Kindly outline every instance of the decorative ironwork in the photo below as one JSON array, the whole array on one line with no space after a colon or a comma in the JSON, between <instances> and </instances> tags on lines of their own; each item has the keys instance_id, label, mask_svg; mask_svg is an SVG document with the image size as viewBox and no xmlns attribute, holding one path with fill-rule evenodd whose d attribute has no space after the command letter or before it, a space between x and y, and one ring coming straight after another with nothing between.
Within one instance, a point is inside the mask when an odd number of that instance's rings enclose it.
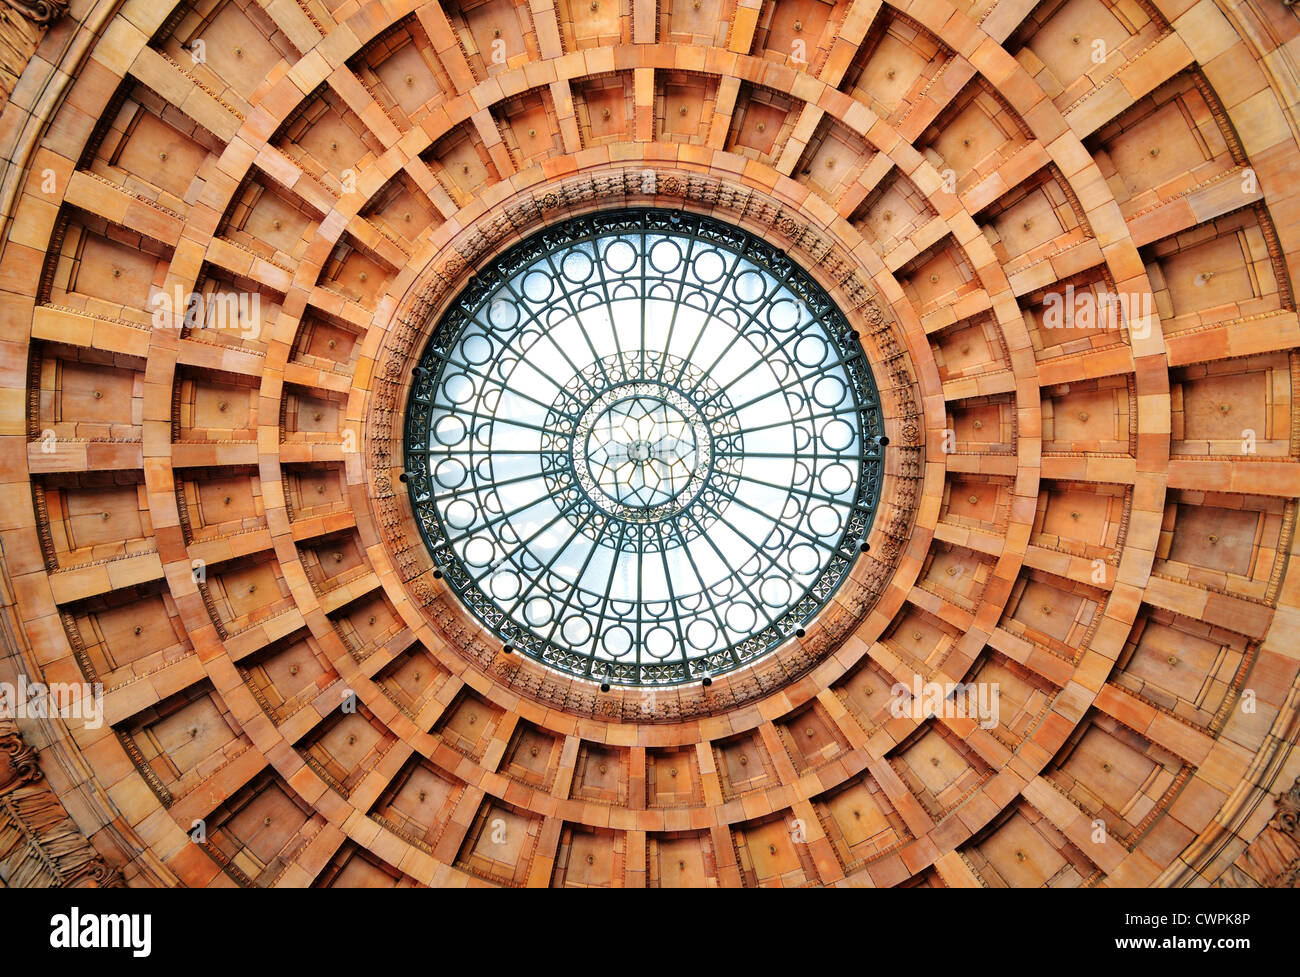
<instances>
[{"instance_id":1,"label":"decorative ironwork","mask_svg":"<svg viewBox=\"0 0 1300 977\"><path fill-rule=\"evenodd\" d=\"M615 686L664 686L718 675L748 664L780 645L825 607L850 570L872 525L883 478L883 425L878 392L856 331L823 289L784 253L739 228L699 215L650 208L596 213L557 224L525 240L473 278L433 331L413 378L405 429L405 478L422 536L441 574L471 612L505 643L558 671Z\"/></svg>"}]
</instances>

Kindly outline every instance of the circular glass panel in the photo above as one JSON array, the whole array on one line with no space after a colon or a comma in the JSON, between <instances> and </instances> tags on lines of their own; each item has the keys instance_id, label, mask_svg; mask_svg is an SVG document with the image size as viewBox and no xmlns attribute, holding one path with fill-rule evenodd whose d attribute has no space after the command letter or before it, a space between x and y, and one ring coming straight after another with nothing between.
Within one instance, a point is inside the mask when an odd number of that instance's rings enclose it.
<instances>
[{"instance_id":1,"label":"circular glass panel","mask_svg":"<svg viewBox=\"0 0 1300 977\"><path fill-rule=\"evenodd\" d=\"M848 320L807 273L759 238L708 217L640 209L573 218L533 236L481 272L438 323L416 370L406 425L406 481L424 540L448 583L486 627L525 654L561 672L618 685L666 685L726 673L772 651L825 606L849 570L871 525L882 479L880 402L863 350Z\"/></svg>"}]
</instances>

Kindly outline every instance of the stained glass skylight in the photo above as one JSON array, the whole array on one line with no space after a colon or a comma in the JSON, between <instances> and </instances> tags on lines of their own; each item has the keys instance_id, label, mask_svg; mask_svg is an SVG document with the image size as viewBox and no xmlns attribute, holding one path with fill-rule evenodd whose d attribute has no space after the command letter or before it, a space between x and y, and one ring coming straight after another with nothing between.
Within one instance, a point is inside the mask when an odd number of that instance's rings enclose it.
<instances>
[{"instance_id":1,"label":"stained glass skylight","mask_svg":"<svg viewBox=\"0 0 1300 977\"><path fill-rule=\"evenodd\" d=\"M560 671L608 685L666 685L711 678L749 663L787 641L825 606L850 569L871 526L882 480L883 430L876 387L853 326L819 285L787 256L752 234L708 217L664 210L624 210L573 219L540 232L482 270L439 321L417 367L406 417L406 479L421 531L442 576L474 615L508 646Z\"/></svg>"}]
</instances>

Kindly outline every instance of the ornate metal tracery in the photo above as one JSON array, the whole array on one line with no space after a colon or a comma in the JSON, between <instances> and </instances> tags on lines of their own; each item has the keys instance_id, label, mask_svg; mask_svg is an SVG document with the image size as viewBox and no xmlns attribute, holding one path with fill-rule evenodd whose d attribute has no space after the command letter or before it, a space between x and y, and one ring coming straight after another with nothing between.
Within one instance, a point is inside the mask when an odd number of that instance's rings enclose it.
<instances>
[{"instance_id":1,"label":"ornate metal tracery","mask_svg":"<svg viewBox=\"0 0 1300 977\"><path fill-rule=\"evenodd\" d=\"M592 214L556 225L524 241L474 278L436 326L415 372L405 431L407 485L422 534L441 573L471 611L508 645L561 672L618 685L666 685L717 675L745 665L778 646L816 615L843 581L871 527L883 477L883 429L877 390L855 330L821 287L786 255L745 231L704 216L657 209Z\"/></svg>"}]
</instances>

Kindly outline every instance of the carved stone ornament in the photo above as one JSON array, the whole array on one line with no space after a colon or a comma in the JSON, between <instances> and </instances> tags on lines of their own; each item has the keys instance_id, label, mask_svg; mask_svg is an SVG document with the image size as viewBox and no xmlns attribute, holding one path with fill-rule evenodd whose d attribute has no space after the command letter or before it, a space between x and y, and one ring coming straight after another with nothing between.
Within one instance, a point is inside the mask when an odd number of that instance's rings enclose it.
<instances>
[{"instance_id":1,"label":"carved stone ornament","mask_svg":"<svg viewBox=\"0 0 1300 977\"><path fill-rule=\"evenodd\" d=\"M0 107L5 103L48 28L68 10L68 0L0 0Z\"/></svg>"},{"instance_id":2,"label":"carved stone ornament","mask_svg":"<svg viewBox=\"0 0 1300 977\"><path fill-rule=\"evenodd\" d=\"M81 831L45 780L40 770L37 750L26 743L16 726L10 722L0 721L0 877L9 888L46 887L98 888L125 886L120 870L109 865Z\"/></svg>"},{"instance_id":3,"label":"carved stone ornament","mask_svg":"<svg viewBox=\"0 0 1300 977\"><path fill-rule=\"evenodd\" d=\"M1241 856L1227 870L1214 886L1221 888L1295 888L1300 881L1300 777L1287 790L1274 799L1277 809L1274 816Z\"/></svg>"},{"instance_id":4,"label":"carved stone ornament","mask_svg":"<svg viewBox=\"0 0 1300 977\"><path fill-rule=\"evenodd\" d=\"M39 780L42 776L38 763L37 751L26 743L15 727L0 727L0 797L23 785Z\"/></svg>"},{"instance_id":5,"label":"carved stone ornament","mask_svg":"<svg viewBox=\"0 0 1300 977\"><path fill-rule=\"evenodd\" d=\"M68 0L0 0L6 10L13 10L35 23L47 27L65 13L68 7Z\"/></svg>"}]
</instances>

